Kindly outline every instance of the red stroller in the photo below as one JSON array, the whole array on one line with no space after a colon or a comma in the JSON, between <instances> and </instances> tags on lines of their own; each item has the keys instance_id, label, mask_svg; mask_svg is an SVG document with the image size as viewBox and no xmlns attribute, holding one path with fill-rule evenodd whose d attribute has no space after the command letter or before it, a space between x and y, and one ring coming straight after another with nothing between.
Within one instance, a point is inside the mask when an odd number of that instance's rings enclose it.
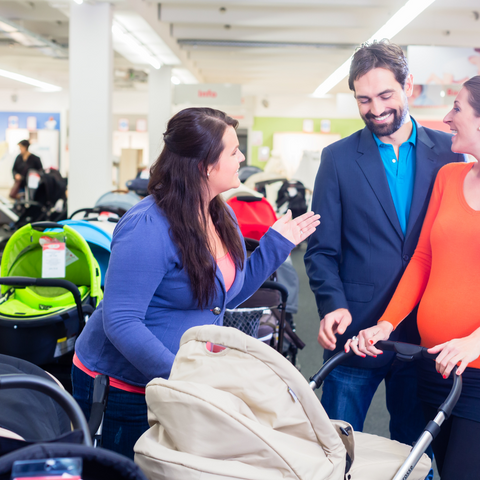
<instances>
[{"instance_id":1,"label":"red stroller","mask_svg":"<svg viewBox=\"0 0 480 480\"><path fill-rule=\"evenodd\" d=\"M246 238L251 238L258 241L267 231L269 227L277 221L276 213L270 203L264 198L260 198L252 196L240 196L232 198L227 201L228 205L232 208L235 214L243 236Z\"/></svg>"}]
</instances>

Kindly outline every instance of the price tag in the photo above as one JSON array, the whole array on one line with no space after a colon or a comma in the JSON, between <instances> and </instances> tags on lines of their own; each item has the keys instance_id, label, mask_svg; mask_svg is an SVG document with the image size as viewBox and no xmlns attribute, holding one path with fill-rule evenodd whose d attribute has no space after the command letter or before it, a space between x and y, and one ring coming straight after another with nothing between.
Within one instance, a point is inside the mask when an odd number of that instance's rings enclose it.
<instances>
[{"instance_id":1,"label":"price tag","mask_svg":"<svg viewBox=\"0 0 480 480\"><path fill-rule=\"evenodd\" d=\"M39 174L34 172L33 172L28 175L27 185L28 183L28 188L33 189L37 189L41 178Z\"/></svg>"},{"instance_id":2,"label":"price tag","mask_svg":"<svg viewBox=\"0 0 480 480\"><path fill-rule=\"evenodd\" d=\"M65 243L56 242L54 243L47 243L42 246L43 251L42 258L42 278L65 278L66 260L66 252Z\"/></svg>"}]
</instances>

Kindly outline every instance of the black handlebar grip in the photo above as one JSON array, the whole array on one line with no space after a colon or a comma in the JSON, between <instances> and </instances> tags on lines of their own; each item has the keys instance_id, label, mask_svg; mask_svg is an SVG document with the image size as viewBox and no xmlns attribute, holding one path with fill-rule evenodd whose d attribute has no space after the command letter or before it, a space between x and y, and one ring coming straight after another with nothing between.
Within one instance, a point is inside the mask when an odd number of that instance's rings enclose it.
<instances>
[{"instance_id":1,"label":"black handlebar grip","mask_svg":"<svg viewBox=\"0 0 480 480\"><path fill-rule=\"evenodd\" d=\"M20 277L0 277L0 285L17 286L25 287L32 286L55 287L60 287L69 290L72 294L75 301L80 322L83 323L83 313L81 296L78 287L73 283L67 280L44 278Z\"/></svg>"},{"instance_id":2,"label":"black handlebar grip","mask_svg":"<svg viewBox=\"0 0 480 480\"><path fill-rule=\"evenodd\" d=\"M320 387L325 379L336 367L342 363L348 358L355 354L351 348L348 353L343 351L336 354L327 361L317 373L310 378L309 382L315 382L316 388Z\"/></svg>"},{"instance_id":3,"label":"black handlebar grip","mask_svg":"<svg viewBox=\"0 0 480 480\"><path fill-rule=\"evenodd\" d=\"M42 231L48 228L53 228L64 229L64 225L58 223L45 221L43 222L36 222L31 224L32 228L36 230L40 230L41 229Z\"/></svg>"}]
</instances>

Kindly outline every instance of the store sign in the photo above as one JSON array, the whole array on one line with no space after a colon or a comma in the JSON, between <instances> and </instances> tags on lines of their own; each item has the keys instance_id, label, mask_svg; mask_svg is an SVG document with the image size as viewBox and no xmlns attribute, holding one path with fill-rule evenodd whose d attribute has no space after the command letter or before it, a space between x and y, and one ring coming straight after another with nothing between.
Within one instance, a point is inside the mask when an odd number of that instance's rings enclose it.
<instances>
[{"instance_id":1,"label":"store sign","mask_svg":"<svg viewBox=\"0 0 480 480\"><path fill-rule=\"evenodd\" d=\"M224 105L240 105L242 100L241 97L241 85L235 84L181 84L174 87L174 104L206 105L204 106Z\"/></svg>"}]
</instances>

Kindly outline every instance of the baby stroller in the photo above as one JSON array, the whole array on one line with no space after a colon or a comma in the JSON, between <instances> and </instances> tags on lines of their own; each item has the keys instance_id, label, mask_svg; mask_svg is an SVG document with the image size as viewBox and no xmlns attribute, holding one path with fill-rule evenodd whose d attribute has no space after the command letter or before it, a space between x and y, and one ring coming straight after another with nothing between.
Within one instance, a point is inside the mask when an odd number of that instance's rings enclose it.
<instances>
[{"instance_id":1,"label":"baby stroller","mask_svg":"<svg viewBox=\"0 0 480 480\"><path fill-rule=\"evenodd\" d=\"M150 480L162 480L178 478L184 480L256 479L339 480L392 480L409 455L411 447L380 437L353 431L347 422L329 419L307 381L286 359L261 342L235 329L216 326L203 326L190 329L183 336L169 379L154 378L147 386L146 393L151 428L141 437L135 446L135 460ZM421 455L420 461L401 478L423 480L429 471L430 461L426 455Z\"/></svg>"},{"instance_id":2,"label":"baby stroller","mask_svg":"<svg viewBox=\"0 0 480 480\"><path fill-rule=\"evenodd\" d=\"M266 233L270 226L274 224L277 220L276 214L272 206L264 197L260 197L240 195L229 199L227 203L233 210L236 216L242 235L246 238L251 238L256 240L260 240L262 236Z\"/></svg>"},{"instance_id":3,"label":"baby stroller","mask_svg":"<svg viewBox=\"0 0 480 480\"><path fill-rule=\"evenodd\" d=\"M116 223L90 218L87 220L75 220L71 219L63 220L58 224L69 226L81 235L86 241L90 249L100 268L101 278L101 285L103 288L111 252L111 246L113 231Z\"/></svg>"},{"instance_id":4,"label":"baby stroller","mask_svg":"<svg viewBox=\"0 0 480 480\"><path fill-rule=\"evenodd\" d=\"M141 197L132 191L124 190L113 190L115 191L108 192L101 196L96 202L95 207L99 207L99 208L117 213L119 217L123 216L129 209L141 200Z\"/></svg>"},{"instance_id":5,"label":"baby stroller","mask_svg":"<svg viewBox=\"0 0 480 480\"><path fill-rule=\"evenodd\" d=\"M126 185L129 191L135 192L138 196L143 197L148 196L148 185L150 177L150 173L149 169L145 169L138 173L135 179L127 181Z\"/></svg>"},{"instance_id":6,"label":"baby stroller","mask_svg":"<svg viewBox=\"0 0 480 480\"><path fill-rule=\"evenodd\" d=\"M27 174L27 183L25 189L25 198L16 201L13 208L15 213L19 216L19 220L15 223L15 228L20 228L28 223L42 221L58 221L66 218L67 206L66 196L67 182L56 169L48 169L45 171L39 172L35 170L29 170Z\"/></svg>"},{"instance_id":7,"label":"baby stroller","mask_svg":"<svg viewBox=\"0 0 480 480\"><path fill-rule=\"evenodd\" d=\"M0 266L0 282L2 296L0 300L0 353L21 358L38 365L45 365L72 354L75 341L81 331L86 320L103 296L100 284L101 279L100 268L87 243L80 234L70 227L50 222L40 222L26 225L13 234L6 246ZM43 243L60 242L66 246L65 278L42 278L42 265ZM50 232L45 229L56 229Z\"/></svg>"},{"instance_id":8,"label":"baby stroller","mask_svg":"<svg viewBox=\"0 0 480 480\"><path fill-rule=\"evenodd\" d=\"M293 219L307 212L306 191L305 187L301 182L292 180L286 180L278 192L276 204L277 206L277 212L284 214L289 208L292 212Z\"/></svg>"},{"instance_id":9,"label":"baby stroller","mask_svg":"<svg viewBox=\"0 0 480 480\"><path fill-rule=\"evenodd\" d=\"M36 466L44 467L50 474L59 473L57 467L62 464L66 456L80 459L83 465L82 480L112 480L116 479L135 480L146 480L139 468L126 457L100 448L92 448L92 434L101 422L102 416L93 414L88 424L81 410L72 397L56 384L55 380L41 369L25 361L16 358L0 355L0 443L0 480L10 480L15 462L38 461ZM95 411L102 413L105 407L106 397L105 376L97 376L93 395Z\"/></svg>"}]
</instances>

